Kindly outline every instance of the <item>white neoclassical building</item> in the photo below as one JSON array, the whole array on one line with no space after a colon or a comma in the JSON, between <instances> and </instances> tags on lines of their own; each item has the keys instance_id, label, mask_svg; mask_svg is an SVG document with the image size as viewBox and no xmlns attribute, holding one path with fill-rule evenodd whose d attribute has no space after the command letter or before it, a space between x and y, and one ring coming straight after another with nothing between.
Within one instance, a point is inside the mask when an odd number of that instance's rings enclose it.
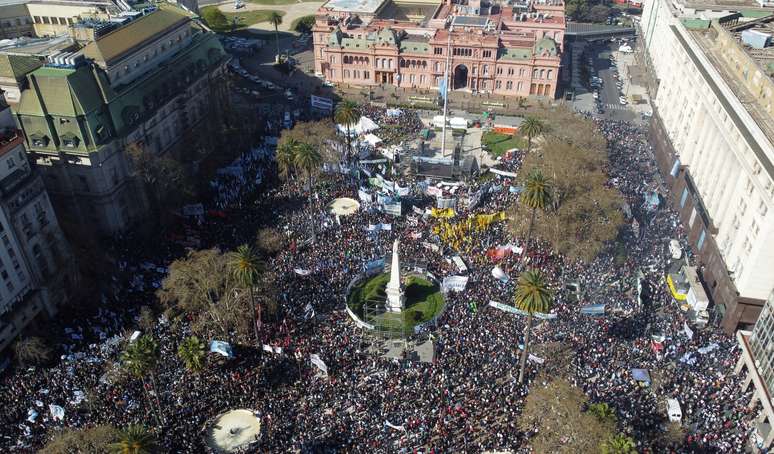
<instances>
[{"instance_id":1,"label":"white neoclassical building","mask_svg":"<svg viewBox=\"0 0 774 454\"><path fill-rule=\"evenodd\" d=\"M727 332L753 325L774 285L774 148L774 87L770 57L774 57L774 48L765 45L757 48L750 45L750 38L774 30L774 21L757 11L738 12L713 5L714 10L706 10L678 0L649 0L645 5L641 22L643 55L656 79L653 96L655 109L651 132L660 168L672 190L671 203L678 209L700 269L702 279Z\"/></svg>"}]
</instances>

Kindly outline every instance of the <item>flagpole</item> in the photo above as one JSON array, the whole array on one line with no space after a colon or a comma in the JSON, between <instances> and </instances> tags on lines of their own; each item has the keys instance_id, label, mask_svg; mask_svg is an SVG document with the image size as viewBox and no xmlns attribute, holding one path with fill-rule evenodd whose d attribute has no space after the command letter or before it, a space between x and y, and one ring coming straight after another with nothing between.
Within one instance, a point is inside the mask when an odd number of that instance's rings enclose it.
<instances>
[{"instance_id":1,"label":"flagpole","mask_svg":"<svg viewBox=\"0 0 774 454\"><path fill-rule=\"evenodd\" d=\"M449 76L449 72L451 52L451 28L448 33L447 50L447 56L445 68L444 83L444 88L443 97L444 101L443 108L443 119L441 152L443 158L445 155L446 131L447 120L448 94Z\"/></svg>"}]
</instances>

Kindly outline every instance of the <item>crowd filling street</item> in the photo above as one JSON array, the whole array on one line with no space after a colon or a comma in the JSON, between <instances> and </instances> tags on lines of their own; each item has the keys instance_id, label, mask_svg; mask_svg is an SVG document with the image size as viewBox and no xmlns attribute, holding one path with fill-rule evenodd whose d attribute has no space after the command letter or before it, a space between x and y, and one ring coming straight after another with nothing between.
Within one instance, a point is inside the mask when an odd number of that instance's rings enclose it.
<instances>
[{"instance_id":1,"label":"crowd filling street","mask_svg":"<svg viewBox=\"0 0 774 454\"><path fill-rule=\"evenodd\" d=\"M191 329L159 317L152 334L161 346L161 359L155 377L161 411L159 424L138 380L112 381L108 365L118 362L121 348L138 325L139 307L151 304L170 263L185 253L183 241L171 239L140 255L130 237L117 241L114 252L119 258L112 288L98 311L56 327L69 341L60 346L62 358L49 367L12 368L0 375L0 452L33 452L62 428L110 424L120 428L139 422L158 430L161 450L172 453L207 452L203 430L208 420L229 409L250 408L260 419L262 429L256 449L261 452L480 452L488 450L526 452L539 426L526 431L517 424L529 391L550 376L564 376L593 402L605 402L615 409L621 431L635 439L640 452L741 452L751 431L753 414L732 368L739 356L734 340L712 325L686 333L685 317L664 284L670 239L678 239L690 254L678 216L663 204L650 208L645 195L655 190L665 197L643 128L626 123L596 120L595 125L608 141L610 185L620 188L640 230L625 234L626 261L617 264L611 247L588 264L567 259L537 240L529 244L511 234L505 221L471 233L471 247L456 253L431 233L437 219L420 213L436 205L425 178L392 174L380 163L361 164L372 177L379 173L409 193L402 198L402 216L393 216L362 200L358 213L337 219L326 208L338 196L359 199L358 186L350 173L328 172L319 175L310 198L303 179L280 181L273 160L273 147L266 142L234 165L242 170L225 172L212 185L213 193L199 222L188 221L202 248L218 247L225 251L254 239L257 228L271 226L285 233L289 245L266 264L276 273L279 309L260 326L261 344L283 347L282 354L268 353L250 346L235 346L235 358L191 374L174 354ZM427 263L427 270L440 279L460 273L448 258L459 253L467 265L468 282L463 291L446 293L446 307L437 321L410 341L433 341L435 355L430 362L390 358L374 353L378 343L354 323L344 309L343 293L350 280L369 262L383 258L398 238L402 260ZM491 301L512 305L516 278L525 266L543 271L554 291L554 318L534 323L531 344L538 361L529 361L526 384L518 384L519 344L523 342L525 318L487 305ZM498 176L463 184L444 196L457 199L456 218L506 211L519 200L519 183L512 177ZM415 113L404 111L405 120L370 106L366 114L391 134L386 140L400 144L398 134L415 135L421 126ZM667 397L677 399L682 405L684 434L680 440L665 439ZM524 151L505 157L499 168L518 173ZM485 252L506 244L526 254L512 253L493 261ZM548 354L550 344L570 349L568 363ZM648 370L653 381L646 387L632 376L632 368ZM580 307L604 303L605 315L586 315ZM485 193L473 209L462 202L485 186ZM308 360L315 353L327 364L327 376ZM64 408L63 417L54 419L49 404ZM490 272L496 264L509 278L497 278ZM638 296L636 277L640 276L643 290ZM365 172L361 172L360 187L368 184ZM390 225L390 229L368 229L375 225Z\"/></svg>"}]
</instances>

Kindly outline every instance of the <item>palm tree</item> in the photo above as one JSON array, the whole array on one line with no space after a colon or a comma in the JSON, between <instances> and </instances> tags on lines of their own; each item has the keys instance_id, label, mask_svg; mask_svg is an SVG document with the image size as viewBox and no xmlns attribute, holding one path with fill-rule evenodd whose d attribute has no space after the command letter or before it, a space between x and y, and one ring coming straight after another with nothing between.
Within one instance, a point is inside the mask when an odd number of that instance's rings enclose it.
<instances>
[{"instance_id":1,"label":"palm tree","mask_svg":"<svg viewBox=\"0 0 774 454\"><path fill-rule=\"evenodd\" d=\"M602 444L601 449L602 454L637 454L636 445L635 441L631 438L621 433L619 433L614 436L612 436Z\"/></svg>"},{"instance_id":2,"label":"palm tree","mask_svg":"<svg viewBox=\"0 0 774 454\"><path fill-rule=\"evenodd\" d=\"M186 368L192 371L198 371L203 368L205 355L205 343L195 336L185 338L178 347L177 354L181 361L185 364Z\"/></svg>"},{"instance_id":3,"label":"palm tree","mask_svg":"<svg viewBox=\"0 0 774 454\"><path fill-rule=\"evenodd\" d=\"M119 440L115 443L109 444L109 450L114 453L119 454L150 454L157 451L157 444L154 435L143 426L139 425L130 425L127 429L120 431Z\"/></svg>"},{"instance_id":4,"label":"palm tree","mask_svg":"<svg viewBox=\"0 0 774 454\"><path fill-rule=\"evenodd\" d=\"M282 15L275 11L272 11L269 17L269 22L274 26L275 30L276 54L275 60L277 63L279 58L280 52L279 48L278 27L282 23Z\"/></svg>"},{"instance_id":5,"label":"palm tree","mask_svg":"<svg viewBox=\"0 0 774 454\"><path fill-rule=\"evenodd\" d=\"M298 143L296 140L291 138L280 143L277 147L275 154L275 159L281 179L288 179L293 173L295 166L295 154Z\"/></svg>"},{"instance_id":6,"label":"palm tree","mask_svg":"<svg viewBox=\"0 0 774 454\"><path fill-rule=\"evenodd\" d=\"M313 210L312 203L312 180L314 173L316 173L322 163L322 157L318 150L306 143L302 143L295 149L294 163L295 167L307 175L309 187L309 201L310 209ZM314 221L311 223L312 227L312 240L316 242L316 237Z\"/></svg>"},{"instance_id":7,"label":"palm tree","mask_svg":"<svg viewBox=\"0 0 774 454\"><path fill-rule=\"evenodd\" d=\"M351 132L351 125L356 123L359 119L359 115L357 111L357 104L349 100L344 100L337 105L334 114L334 121L338 124L342 124L346 126L346 138L347 150L350 156L352 156L351 138L350 134Z\"/></svg>"},{"instance_id":8,"label":"palm tree","mask_svg":"<svg viewBox=\"0 0 774 454\"><path fill-rule=\"evenodd\" d=\"M543 122L535 117L527 116L524 121L519 128L520 131L527 135L528 141L528 147L527 152L528 154L531 150L532 139L537 136L543 133L545 128Z\"/></svg>"},{"instance_id":9,"label":"palm tree","mask_svg":"<svg viewBox=\"0 0 774 454\"><path fill-rule=\"evenodd\" d=\"M254 297L254 288L258 282L260 273L263 267L254 248L246 243L237 248L235 252L231 254L230 268L233 276L242 288L248 289L250 306L252 310L254 337L257 346L259 341L258 332L258 327L260 310L256 314L256 309Z\"/></svg>"},{"instance_id":10,"label":"palm tree","mask_svg":"<svg viewBox=\"0 0 774 454\"><path fill-rule=\"evenodd\" d=\"M534 313L548 313L552 305L552 295L548 288L544 277L540 271L536 270L529 270L524 272L519 276L516 287L514 299L517 308L527 313L527 324L524 337L524 349L520 361L519 383L523 383L526 366L526 360L528 356L531 327Z\"/></svg>"},{"instance_id":11,"label":"palm tree","mask_svg":"<svg viewBox=\"0 0 774 454\"><path fill-rule=\"evenodd\" d=\"M525 249L530 242L535 220L536 210L539 209L543 210L551 204L552 196L552 187L551 180L543 175L539 169L534 169L528 174L524 191L521 196L522 203L532 209L528 233L525 244ZM522 263L527 255L526 250L522 257Z\"/></svg>"},{"instance_id":12,"label":"palm tree","mask_svg":"<svg viewBox=\"0 0 774 454\"><path fill-rule=\"evenodd\" d=\"M132 375L136 378L141 380L148 399L152 405L152 401L145 385L146 376L150 376L153 389L156 396L156 403L159 416L161 413L160 401L158 395L154 371L156 367L159 357L159 348L157 342L149 335L144 335L129 344L121 356L124 368Z\"/></svg>"}]
</instances>

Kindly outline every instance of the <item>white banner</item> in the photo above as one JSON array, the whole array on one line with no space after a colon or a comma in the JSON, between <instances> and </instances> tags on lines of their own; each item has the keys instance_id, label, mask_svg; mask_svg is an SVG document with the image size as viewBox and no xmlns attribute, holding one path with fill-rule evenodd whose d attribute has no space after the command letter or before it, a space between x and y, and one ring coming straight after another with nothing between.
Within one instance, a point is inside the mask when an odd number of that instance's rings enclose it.
<instances>
[{"instance_id":1,"label":"white banner","mask_svg":"<svg viewBox=\"0 0 774 454\"><path fill-rule=\"evenodd\" d=\"M490 168L489 170L494 174L508 177L515 178L518 176L516 173L499 170L494 168Z\"/></svg>"},{"instance_id":2,"label":"white banner","mask_svg":"<svg viewBox=\"0 0 774 454\"><path fill-rule=\"evenodd\" d=\"M393 429L401 431L405 431L405 429L403 425L399 426L394 425L389 422L390 421L385 421L385 425Z\"/></svg>"},{"instance_id":3,"label":"white banner","mask_svg":"<svg viewBox=\"0 0 774 454\"><path fill-rule=\"evenodd\" d=\"M321 358L316 354L310 354L310 359L311 361L316 367L327 375L328 371L327 366Z\"/></svg>"},{"instance_id":4,"label":"white banner","mask_svg":"<svg viewBox=\"0 0 774 454\"><path fill-rule=\"evenodd\" d=\"M372 201L372 195L364 190L360 189L358 192L359 199L364 202L371 203Z\"/></svg>"},{"instance_id":5,"label":"white banner","mask_svg":"<svg viewBox=\"0 0 774 454\"><path fill-rule=\"evenodd\" d=\"M694 334L687 324L687 322L684 322L684 334L689 338L687 339L692 340Z\"/></svg>"},{"instance_id":6,"label":"white banner","mask_svg":"<svg viewBox=\"0 0 774 454\"><path fill-rule=\"evenodd\" d=\"M294 268L294 272L299 275L302 276L307 276L311 274L311 271L309 270L298 268Z\"/></svg>"},{"instance_id":7,"label":"white banner","mask_svg":"<svg viewBox=\"0 0 774 454\"><path fill-rule=\"evenodd\" d=\"M522 316L527 316L527 313L515 307L490 300L488 304L490 306L496 308L500 310ZM548 314L536 312L533 313L533 317L538 319L545 320L552 320L557 318L557 314Z\"/></svg>"},{"instance_id":8,"label":"white banner","mask_svg":"<svg viewBox=\"0 0 774 454\"><path fill-rule=\"evenodd\" d=\"M469 278L466 276L448 276L443 279L442 284L442 290L444 293L450 291L460 292L465 290Z\"/></svg>"},{"instance_id":9,"label":"white banner","mask_svg":"<svg viewBox=\"0 0 774 454\"><path fill-rule=\"evenodd\" d=\"M52 404L49 404L49 408L52 420L57 421L61 421L63 420L65 415L65 411L63 407L56 405Z\"/></svg>"},{"instance_id":10,"label":"white banner","mask_svg":"<svg viewBox=\"0 0 774 454\"><path fill-rule=\"evenodd\" d=\"M543 364L545 361L544 359L536 356L530 353L528 356L528 358L529 360L539 364Z\"/></svg>"}]
</instances>

